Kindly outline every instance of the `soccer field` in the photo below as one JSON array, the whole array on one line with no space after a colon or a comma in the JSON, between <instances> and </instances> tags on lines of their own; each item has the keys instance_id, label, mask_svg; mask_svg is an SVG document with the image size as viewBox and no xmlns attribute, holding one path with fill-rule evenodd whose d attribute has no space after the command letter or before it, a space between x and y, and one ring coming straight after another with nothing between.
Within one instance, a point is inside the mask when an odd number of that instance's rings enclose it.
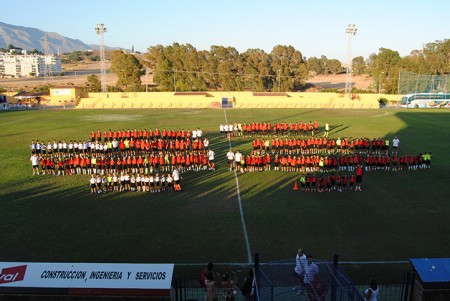
<instances>
[{"instance_id":1,"label":"soccer field","mask_svg":"<svg viewBox=\"0 0 450 301\"><path fill-rule=\"evenodd\" d=\"M334 253L340 254L340 259L346 261L399 260L420 257L448 257L450 248L450 209L448 180L450 172L450 112L441 110L283 110L223 110L219 109L181 110L80 110L0 112L0 217L0 260L8 261L192 263L218 262L245 263L249 261L249 255L259 251L263 262L293 257L297 248L302 247L317 258L330 259ZM322 127L328 121L332 127L329 137L387 137L392 141L394 134L400 138L400 153L433 152L432 169L395 172L369 172L364 175L362 192L307 193L292 190L293 183L299 173L271 171L236 175L227 170L225 155L229 147L229 141L219 137L219 125L225 121L234 122L319 121ZM30 160L30 140L88 140L91 130L150 128L192 129L201 128L216 153L216 171L190 171L183 174L183 191L178 193L110 193L91 196L87 175L69 176L32 176ZM251 148L251 138L233 138L230 142L232 148L247 154Z\"/></svg>"}]
</instances>

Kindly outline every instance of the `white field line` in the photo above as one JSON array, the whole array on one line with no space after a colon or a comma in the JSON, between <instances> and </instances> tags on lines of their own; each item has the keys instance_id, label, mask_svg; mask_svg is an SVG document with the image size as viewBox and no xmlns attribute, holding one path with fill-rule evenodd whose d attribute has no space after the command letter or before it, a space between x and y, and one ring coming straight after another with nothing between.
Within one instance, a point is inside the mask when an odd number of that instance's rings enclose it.
<instances>
[{"instance_id":1,"label":"white field line","mask_svg":"<svg viewBox=\"0 0 450 301\"><path fill-rule=\"evenodd\" d=\"M248 264L252 264L252 257L251 252L248 235L246 227L245 219L244 217L242 205L240 193L239 183L236 170L234 170L234 174L236 185L237 195L240 214L241 222L243 230L243 233L247 251L247 256ZM222 110L224 111L225 122L228 124L227 116L226 113L226 109ZM230 149L232 148L231 144L231 140L232 139L228 138L229 147Z\"/></svg>"}]
</instances>

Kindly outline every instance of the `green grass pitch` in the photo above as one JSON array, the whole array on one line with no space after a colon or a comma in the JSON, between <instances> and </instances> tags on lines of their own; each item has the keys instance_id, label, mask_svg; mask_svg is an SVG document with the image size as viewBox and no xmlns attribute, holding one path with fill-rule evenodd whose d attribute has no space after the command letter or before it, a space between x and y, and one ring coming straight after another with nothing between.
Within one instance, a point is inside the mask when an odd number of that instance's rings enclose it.
<instances>
[{"instance_id":1,"label":"green grass pitch","mask_svg":"<svg viewBox=\"0 0 450 301\"><path fill-rule=\"evenodd\" d=\"M448 257L450 248L450 191L448 183L450 172L450 112L438 110L270 110L228 110L205 110L75 110L8 112L0 112L0 261L94 262L172 262L176 263L233 262L246 263L248 253L259 252L264 262L292 257L299 246L318 257L329 260L334 252L339 254L342 261L401 260L418 257ZM250 251L245 246L234 173L227 171L225 156L229 142L218 135L219 124L225 122L225 115L229 122L275 121L319 121L322 126L327 120L334 129L329 133L331 137L400 137L400 152L416 153L430 150L433 154L433 167L428 170L400 172L374 172L364 174L363 192L325 193L304 193L292 190L293 181L299 176L295 173L269 172L238 174L244 221L247 228ZM188 172L183 175L183 193L110 193L99 195L90 195L87 176L32 176L29 145L32 139L47 140L89 139L90 130L157 128L202 128L216 154L216 171ZM249 138L238 138L231 141L232 147L247 154L251 147Z\"/></svg>"}]
</instances>

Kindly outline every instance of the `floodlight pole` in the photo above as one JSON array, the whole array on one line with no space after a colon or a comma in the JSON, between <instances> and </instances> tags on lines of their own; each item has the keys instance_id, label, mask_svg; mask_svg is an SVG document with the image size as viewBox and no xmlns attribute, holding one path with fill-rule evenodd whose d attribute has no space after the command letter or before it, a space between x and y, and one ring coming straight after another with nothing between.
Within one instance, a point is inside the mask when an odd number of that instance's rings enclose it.
<instances>
[{"instance_id":1,"label":"floodlight pole","mask_svg":"<svg viewBox=\"0 0 450 301\"><path fill-rule=\"evenodd\" d=\"M348 60L347 64L346 73L346 82L345 93L348 94L351 92L352 80L351 81L352 74L351 76L352 70L352 38L355 34L356 36L357 29L355 25L356 24L348 24L348 26L345 32L349 35L348 44L347 60Z\"/></svg>"},{"instance_id":2,"label":"floodlight pole","mask_svg":"<svg viewBox=\"0 0 450 301\"><path fill-rule=\"evenodd\" d=\"M104 47L104 34L107 30L104 24L98 24L95 28L97 34L100 35L100 57L101 75L101 79L100 77L101 83L101 89L103 93L107 93L106 76L106 63Z\"/></svg>"}]
</instances>

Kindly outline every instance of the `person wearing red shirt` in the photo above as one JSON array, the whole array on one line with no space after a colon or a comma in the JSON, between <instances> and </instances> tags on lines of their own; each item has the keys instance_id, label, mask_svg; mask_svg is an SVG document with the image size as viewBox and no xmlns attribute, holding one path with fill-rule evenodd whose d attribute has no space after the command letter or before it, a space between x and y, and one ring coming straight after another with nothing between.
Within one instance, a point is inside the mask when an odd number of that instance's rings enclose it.
<instances>
[{"instance_id":1,"label":"person wearing red shirt","mask_svg":"<svg viewBox=\"0 0 450 301\"><path fill-rule=\"evenodd\" d=\"M308 173L307 172L305 179L306 186L306 190L307 192L311 191L311 175Z\"/></svg>"},{"instance_id":2,"label":"person wearing red shirt","mask_svg":"<svg viewBox=\"0 0 450 301\"><path fill-rule=\"evenodd\" d=\"M96 135L96 141L100 142L101 140L102 134L100 130L101 129L98 129Z\"/></svg>"},{"instance_id":3,"label":"person wearing red shirt","mask_svg":"<svg viewBox=\"0 0 450 301\"><path fill-rule=\"evenodd\" d=\"M58 166L58 175L57 173L58 177L61 173L64 177L65 173L65 162L64 157L60 157L57 164Z\"/></svg>"},{"instance_id":4,"label":"person wearing red shirt","mask_svg":"<svg viewBox=\"0 0 450 301\"><path fill-rule=\"evenodd\" d=\"M361 191L362 175L363 177L364 170L360 164L356 169L355 173L356 177L356 184L355 191Z\"/></svg>"},{"instance_id":5,"label":"person wearing red shirt","mask_svg":"<svg viewBox=\"0 0 450 301\"><path fill-rule=\"evenodd\" d=\"M399 159L397 154L396 152L392 158L392 167L393 171L398 171L398 165Z\"/></svg>"},{"instance_id":6,"label":"person wearing red shirt","mask_svg":"<svg viewBox=\"0 0 450 301\"><path fill-rule=\"evenodd\" d=\"M332 183L332 177L329 175L327 175L326 180L326 189L329 193L331 191Z\"/></svg>"},{"instance_id":7,"label":"person wearing red shirt","mask_svg":"<svg viewBox=\"0 0 450 301\"><path fill-rule=\"evenodd\" d=\"M354 188L353 189L356 179L355 174L353 174L350 176L349 185L349 190L353 190Z\"/></svg>"}]
</instances>

